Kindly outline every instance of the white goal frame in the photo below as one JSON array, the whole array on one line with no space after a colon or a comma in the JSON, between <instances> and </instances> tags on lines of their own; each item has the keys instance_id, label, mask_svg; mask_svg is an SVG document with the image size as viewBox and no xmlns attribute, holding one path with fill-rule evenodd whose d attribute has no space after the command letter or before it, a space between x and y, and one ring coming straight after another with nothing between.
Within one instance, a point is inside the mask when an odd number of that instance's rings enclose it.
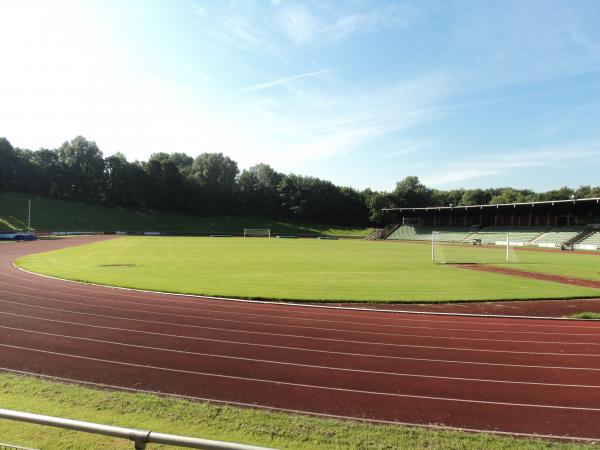
<instances>
[{"instance_id":1,"label":"white goal frame","mask_svg":"<svg viewBox=\"0 0 600 450\"><path fill-rule=\"evenodd\" d=\"M438 236L442 233L439 231L432 231L431 240L431 256L432 262L436 262L436 245L440 245L437 243L440 242ZM510 262L510 250L511 248L510 233L507 233L506 236L505 244L504 244L506 252L506 257L505 255L506 262Z\"/></svg>"},{"instance_id":2,"label":"white goal frame","mask_svg":"<svg viewBox=\"0 0 600 450\"><path fill-rule=\"evenodd\" d=\"M263 237L270 238L271 234L270 229L266 228L244 228L243 231L243 236L244 238L249 237Z\"/></svg>"}]
</instances>

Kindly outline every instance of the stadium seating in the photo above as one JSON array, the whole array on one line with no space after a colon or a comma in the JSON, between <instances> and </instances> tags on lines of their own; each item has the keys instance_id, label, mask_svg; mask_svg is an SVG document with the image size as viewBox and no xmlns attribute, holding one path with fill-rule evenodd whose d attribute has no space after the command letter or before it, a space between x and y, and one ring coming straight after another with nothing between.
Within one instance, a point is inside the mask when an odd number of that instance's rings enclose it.
<instances>
[{"instance_id":1,"label":"stadium seating","mask_svg":"<svg viewBox=\"0 0 600 450\"><path fill-rule=\"evenodd\" d=\"M581 241L579 244L583 244L600 245L600 232L594 232Z\"/></svg>"},{"instance_id":2,"label":"stadium seating","mask_svg":"<svg viewBox=\"0 0 600 450\"><path fill-rule=\"evenodd\" d=\"M583 228L556 228L543 234L535 239L531 243L532 245L536 245L544 247L552 247L550 246L558 247L562 244L570 241L576 237L577 235L582 233Z\"/></svg>"},{"instance_id":3,"label":"stadium seating","mask_svg":"<svg viewBox=\"0 0 600 450\"><path fill-rule=\"evenodd\" d=\"M405 225L400 227L387 237L388 240L430 240L434 228L429 227L413 226ZM474 233L470 228L454 228L434 229L438 231L437 240L448 242L462 242L471 235Z\"/></svg>"},{"instance_id":4,"label":"stadium seating","mask_svg":"<svg viewBox=\"0 0 600 450\"><path fill-rule=\"evenodd\" d=\"M502 242L507 240L507 233L510 233L510 242L522 242L526 244L541 236L547 230L544 228L524 228L490 227L478 231L469 238L472 239L480 239L483 244L493 244L497 242Z\"/></svg>"},{"instance_id":5,"label":"stadium seating","mask_svg":"<svg viewBox=\"0 0 600 450\"><path fill-rule=\"evenodd\" d=\"M566 227L550 229L539 227L490 227L481 229L477 231L467 227L435 227L404 225L399 227L385 239L392 240L411 240L420 241L431 240L432 231L438 232L436 240L443 242L462 242L469 243L475 240L480 240L482 244L494 244L498 242L505 242L508 232L512 245L528 245L559 248L562 244L574 240L584 229L580 227ZM600 249L600 232L594 232L578 244L597 245Z\"/></svg>"}]
</instances>

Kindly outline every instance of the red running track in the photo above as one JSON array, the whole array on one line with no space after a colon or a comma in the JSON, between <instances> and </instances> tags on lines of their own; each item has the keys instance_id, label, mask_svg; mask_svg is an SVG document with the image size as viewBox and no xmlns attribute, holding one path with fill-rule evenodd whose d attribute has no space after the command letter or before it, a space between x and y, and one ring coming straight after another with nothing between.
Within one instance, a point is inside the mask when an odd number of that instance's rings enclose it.
<instances>
[{"instance_id":1,"label":"red running track","mask_svg":"<svg viewBox=\"0 0 600 450\"><path fill-rule=\"evenodd\" d=\"M330 416L386 422L566 438L600 440L600 323L588 322L410 314L332 309L220 300L142 292L78 284L33 275L13 268L10 261L23 255L106 238L92 237L0 245L0 369L54 377L116 388L155 392L204 400Z\"/></svg>"}]
</instances>

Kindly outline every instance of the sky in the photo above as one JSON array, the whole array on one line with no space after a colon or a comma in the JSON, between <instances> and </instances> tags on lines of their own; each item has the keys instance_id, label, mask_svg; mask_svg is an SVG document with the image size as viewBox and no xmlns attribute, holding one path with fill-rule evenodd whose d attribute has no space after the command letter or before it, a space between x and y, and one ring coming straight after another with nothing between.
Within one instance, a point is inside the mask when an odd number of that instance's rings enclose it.
<instances>
[{"instance_id":1,"label":"sky","mask_svg":"<svg viewBox=\"0 0 600 450\"><path fill-rule=\"evenodd\" d=\"M221 152L236 161L241 169L263 162L282 172L314 176L361 189L391 190L404 176L417 175L426 185L442 189L509 186L539 190L600 183L600 3L596 0L395 1L339 0L104 0L54 1L0 0L0 131L14 146L33 149L56 147L80 134L97 143L106 156L122 151L130 161L147 159L153 152L184 152L192 156L205 152Z\"/></svg>"}]
</instances>

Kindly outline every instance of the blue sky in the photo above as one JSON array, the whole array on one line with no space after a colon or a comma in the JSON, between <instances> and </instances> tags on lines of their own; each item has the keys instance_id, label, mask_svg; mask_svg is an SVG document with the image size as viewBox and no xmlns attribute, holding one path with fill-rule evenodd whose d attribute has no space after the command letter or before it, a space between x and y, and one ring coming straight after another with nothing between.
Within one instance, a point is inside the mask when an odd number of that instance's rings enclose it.
<instances>
[{"instance_id":1,"label":"blue sky","mask_svg":"<svg viewBox=\"0 0 600 450\"><path fill-rule=\"evenodd\" d=\"M556 1L394 1L188 0L18 1L0 0L0 133L18 147L54 147L79 134L96 141L107 156L120 150L131 160L147 158L152 152L223 152L238 162L241 169L263 161L281 171L322 177L341 185L389 190L403 177L416 174L428 185L439 188L511 186L540 190L600 183L600 8L598 0Z\"/></svg>"}]
</instances>

